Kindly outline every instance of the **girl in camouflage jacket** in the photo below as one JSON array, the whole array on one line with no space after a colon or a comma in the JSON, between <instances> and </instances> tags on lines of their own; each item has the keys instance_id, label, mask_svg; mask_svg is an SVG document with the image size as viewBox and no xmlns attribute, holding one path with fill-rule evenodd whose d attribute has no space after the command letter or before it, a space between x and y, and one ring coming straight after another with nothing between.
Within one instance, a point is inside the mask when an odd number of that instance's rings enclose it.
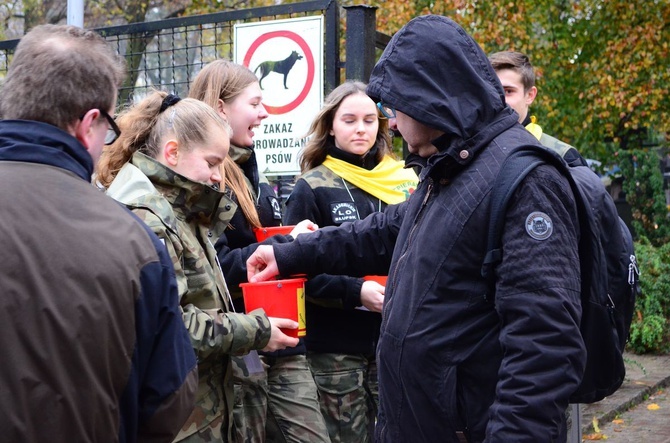
<instances>
[{"instance_id":1,"label":"girl in camouflage jacket","mask_svg":"<svg viewBox=\"0 0 670 443\"><path fill-rule=\"evenodd\" d=\"M179 98L162 92L155 92L117 118L122 135L105 153L98 168L98 179L112 197L125 204L149 226L165 244L174 264L183 317L198 359L199 383L196 407L175 441L212 442L229 442L231 438L233 392L230 380L231 355L241 355L255 349L279 349L297 344L297 340L283 334L277 327L298 327L292 320L269 319L261 309L248 315L235 313L231 306L230 297L210 239L219 235L236 208L218 189L221 178L220 166L228 152L228 125L210 108L197 100Z\"/></svg>"},{"instance_id":2,"label":"girl in camouflage jacket","mask_svg":"<svg viewBox=\"0 0 670 443\"><path fill-rule=\"evenodd\" d=\"M245 310L239 284L246 282L246 259L258 246L253 228L279 226L282 221L281 206L274 190L258 167L253 143L254 131L268 115L262 103L262 94L257 77L247 67L225 60L217 60L205 66L195 78L190 89L190 97L205 101L229 122L233 129L229 158L225 163L226 191L239 206L223 235L219 236L215 247L237 310ZM306 350L302 338L298 346L270 353L263 353L254 360L252 355L233 358L233 377L235 388L234 415L237 443L253 443L267 441L276 441L288 443L329 443L328 433L319 406L317 390L305 356ZM298 223L289 236L275 235L265 242L289 242L301 229L302 223Z\"/></svg>"}]
</instances>

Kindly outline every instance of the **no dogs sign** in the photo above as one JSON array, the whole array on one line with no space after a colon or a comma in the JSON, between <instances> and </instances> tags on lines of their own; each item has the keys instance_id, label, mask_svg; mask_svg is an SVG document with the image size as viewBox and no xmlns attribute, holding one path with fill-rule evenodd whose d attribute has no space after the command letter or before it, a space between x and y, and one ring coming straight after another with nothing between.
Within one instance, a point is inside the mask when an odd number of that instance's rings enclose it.
<instances>
[{"instance_id":1,"label":"no dogs sign","mask_svg":"<svg viewBox=\"0 0 670 443\"><path fill-rule=\"evenodd\" d=\"M234 52L234 61L248 67L256 74L263 92L263 104L270 115L255 131L254 144L260 171L269 176L284 175L294 175L299 173L299 153L304 146L309 125L320 109L323 98L323 16L249 23L235 25Z\"/></svg>"}]
</instances>

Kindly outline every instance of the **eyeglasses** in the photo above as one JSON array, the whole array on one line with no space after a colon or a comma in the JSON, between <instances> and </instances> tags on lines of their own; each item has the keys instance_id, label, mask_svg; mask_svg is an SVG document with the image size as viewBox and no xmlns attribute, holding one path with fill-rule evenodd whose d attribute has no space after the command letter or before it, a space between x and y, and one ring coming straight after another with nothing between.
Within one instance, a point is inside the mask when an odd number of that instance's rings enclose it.
<instances>
[{"instance_id":1,"label":"eyeglasses","mask_svg":"<svg viewBox=\"0 0 670 443\"><path fill-rule=\"evenodd\" d=\"M377 103L378 110L379 109L383 116L387 118L387 119L396 118L396 112L395 108L391 106L380 101L380 102Z\"/></svg>"},{"instance_id":2,"label":"eyeglasses","mask_svg":"<svg viewBox=\"0 0 670 443\"><path fill-rule=\"evenodd\" d=\"M121 131L117 125L114 120L105 110L99 109L101 114L108 122L109 126L106 133L104 141L104 145L110 145L114 143L118 138L121 135Z\"/></svg>"}]
</instances>

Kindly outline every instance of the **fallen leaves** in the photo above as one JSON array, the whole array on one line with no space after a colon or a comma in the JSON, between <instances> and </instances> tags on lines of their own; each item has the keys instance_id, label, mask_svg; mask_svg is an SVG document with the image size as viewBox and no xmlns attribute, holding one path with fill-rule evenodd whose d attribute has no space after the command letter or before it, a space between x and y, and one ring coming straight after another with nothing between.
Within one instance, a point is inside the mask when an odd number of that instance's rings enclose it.
<instances>
[{"instance_id":1,"label":"fallen leaves","mask_svg":"<svg viewBox=\"0 0 670 443\"><path fill-rule=\"evenodd\" d=\"M592 425L595 432L595 433L583 435L583 440L588 441L606 440L607 436L601 432L600 427L599 429L598 419L594 417L592 421Z\"/></svg>"},{"instance_id":2,"label":"fallen leaves","mask_svg":"<svg viewBox=\"0 0 670 443\"><path fill-rule=\"evenodd\" d=\"M582 435L582 442L592 441L617 440L617 435L634 435L645 421L654 420L664 420L664 415L659 416L657 411L661 411L662 415L668 408L668 395L664 389L658 389L644 398L637 408L637 412L633 413L635 406L623 413L633 415L618 415L610 421L601 423L596 417L591 417L591 426L593 433ZM625 441L648 441L645 439L633 439Z\"/></svg>"},{"instance_id":3,"label":"fallen leaves","mask_svg":"<svg viewBox=\"0 0 670 443\"><path fill-rule=\"evenodd\" d=\"M603 434L599 433L595 434L591 434L583 435L583 440L588 441L606 440L607 436Z\"/></svg>"},{"instance_id":4,"label":"fallen leaves","mask_svg":"<svg viewBox=\"0 0 670 443\"><path fill-rule=\"evenodd\" d=\"M592 421L593 428L596 434L601 432L598 425L598 422L597 418L594 417Z\"/></svg>"}]
</instances>

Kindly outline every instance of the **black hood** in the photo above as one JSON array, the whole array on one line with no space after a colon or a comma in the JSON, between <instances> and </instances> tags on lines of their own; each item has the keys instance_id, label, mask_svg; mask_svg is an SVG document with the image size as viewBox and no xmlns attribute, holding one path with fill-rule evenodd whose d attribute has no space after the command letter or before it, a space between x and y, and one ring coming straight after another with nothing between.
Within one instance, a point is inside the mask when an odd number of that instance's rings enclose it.
<instances>
[{"instance_id":1,"label":"black hood","mask_svg":"<svg viewBox=\"0 0 670 443\"><path fill-rule=\"evenodd\" d=\"M512 110L506 106L503 89L495 72L482 49L458 24L445 16L427 15L413 19L394 35L379 61L374 68L366 92L375 100L381 100L397 110L430 127L438 129L445 133L438 148L442 150L451 147L475 151L515 122Z\"/></svg>"}]
</instances>

